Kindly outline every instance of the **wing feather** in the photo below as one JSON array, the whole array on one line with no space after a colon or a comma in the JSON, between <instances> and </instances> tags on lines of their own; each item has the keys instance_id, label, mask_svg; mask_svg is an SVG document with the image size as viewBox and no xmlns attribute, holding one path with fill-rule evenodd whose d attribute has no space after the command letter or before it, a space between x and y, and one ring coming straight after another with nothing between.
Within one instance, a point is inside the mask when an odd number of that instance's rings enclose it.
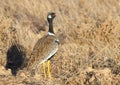
<instances>
[{"instance_id":1,"label":"wing feather","mask_svg":"<svg viewBox=\"0 0 120 85\"><path fill-rule=\"evenodd\" d=\"M57 52L58 48L58 43L56 41L57 38L54 36L52 36L48 35L44 37L38 40L38 41L35 45L33 51L32 50L31 56L28 62L28 66L27 69L33 69L40 65L41 64L46 61L50 58Z\"/></svg>"}]
</instances>

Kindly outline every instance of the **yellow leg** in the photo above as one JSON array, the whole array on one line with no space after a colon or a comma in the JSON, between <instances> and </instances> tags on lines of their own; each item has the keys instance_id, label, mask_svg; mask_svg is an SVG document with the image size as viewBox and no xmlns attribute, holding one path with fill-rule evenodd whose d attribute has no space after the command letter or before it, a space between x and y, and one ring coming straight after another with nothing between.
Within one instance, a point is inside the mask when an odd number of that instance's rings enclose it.
<instances>
[{"instance_id":1,"label":"yellow leg","mask_svg":"<svg viewBox=\"0 0 120 85\"><path fill-rule=\"evenodd\" d=\"M46 79L46 74L45 63L43 63L43 66L44 76Z\"/></svg>"},{"instance_id":2,"label":"yellow leg","mask_svg":"<svg viewBox=\"0 0 120 85\"><path fill-rule=\"evenodd\" d=\"M52 79L50 69L50 61L49 59L47 63L48 65L48 75L50 78L51 79Z\"/></svg>"}]
</instances>

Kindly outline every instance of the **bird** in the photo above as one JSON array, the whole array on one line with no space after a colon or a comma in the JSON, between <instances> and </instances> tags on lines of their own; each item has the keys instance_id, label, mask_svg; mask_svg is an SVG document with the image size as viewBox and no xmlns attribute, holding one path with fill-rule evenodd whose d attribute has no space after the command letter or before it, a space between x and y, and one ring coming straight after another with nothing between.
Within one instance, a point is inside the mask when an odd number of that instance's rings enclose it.
<instances>
[{"instance_id":1,"label":"bird","mask_svg":"<svg viewBox=\"0 0 120 85\"><path fill-rule=\"evenodd\" d=\"M32 71L30 72L35 71L36 68L42 64L43 64L44 77L46 78L47 74L46 75L46 70L45 65L46 65L45 63L47 62L47 68L48 66L47 72L48 70L48 75L51 79L50 64L50 62L51 58L55 55L58 50L59 46L60 43L58 38L56 36L53 29L53 21L56 16L57 15L53 12L49 12L47 16L47 20L49 24L49 29L47 34L41 38L39 39L38 40L34 47L30 57L28 61L27 68L27 70Z\"/></svg>"}]
</instances>

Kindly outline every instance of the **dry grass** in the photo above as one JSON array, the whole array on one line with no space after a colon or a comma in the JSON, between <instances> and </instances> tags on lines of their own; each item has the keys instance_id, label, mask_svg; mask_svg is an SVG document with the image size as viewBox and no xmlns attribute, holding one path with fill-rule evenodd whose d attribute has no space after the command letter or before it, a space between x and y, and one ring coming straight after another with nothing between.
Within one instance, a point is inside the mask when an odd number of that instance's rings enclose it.
<instances>
[{"instance_id":1,"label":"dry grass","mask_svg":"<svg viewBox=\"0 0 120 85\"><path fill-rule=\"evenodd\" d=\"M120 82L120 9L120 0L73 0L34 0L3 0L0 4L0 85L57 85L118 85ZM43 79L41 67L38 71L35 77L30 77L28 73L27 75L24 70L19 71L16 77L11 76L10 70L5 70L4 67L6 63L6 53L9 47L10 47L14 41L24 47L27 59L29 58L31 51L37 40L47 33L48 27L46 19L46 14L51 11L55 11L57 13L57 17L54 21L54 29L56 34L60 39L61 43L60 48L58 52L52 60L51 67L54 80Z\"/></svg>"}]
</instances>

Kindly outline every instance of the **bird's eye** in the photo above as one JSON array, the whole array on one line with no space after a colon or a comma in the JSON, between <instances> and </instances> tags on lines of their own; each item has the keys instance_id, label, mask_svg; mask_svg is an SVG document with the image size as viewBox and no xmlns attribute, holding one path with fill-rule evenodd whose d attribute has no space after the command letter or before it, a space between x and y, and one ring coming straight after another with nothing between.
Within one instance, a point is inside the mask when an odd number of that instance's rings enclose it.
<instances>
[{"instance_id":1,"label":"bird's eye","mask_svg":"<svg viewBox=\"0 0 120 85\"><path fill-rule=\"evenodd\" d=\"M48 15L48 18L52 18L52 16L50 15Z\"/></svg>"}]
</instances>

